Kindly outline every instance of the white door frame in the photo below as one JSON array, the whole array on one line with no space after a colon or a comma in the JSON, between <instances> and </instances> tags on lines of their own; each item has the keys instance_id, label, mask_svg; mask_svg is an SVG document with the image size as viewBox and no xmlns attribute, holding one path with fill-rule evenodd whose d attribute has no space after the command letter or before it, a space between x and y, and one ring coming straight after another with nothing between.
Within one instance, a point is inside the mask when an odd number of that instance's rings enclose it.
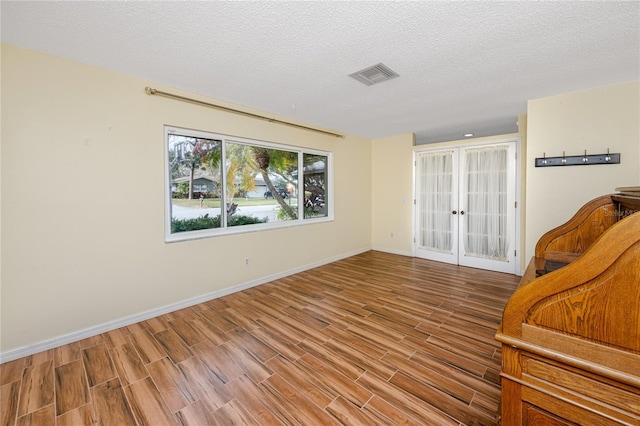
<instances>
[{"instance_id":1,"label":"white door frame","mask_svg":"<svg viewBox=\"0 0 640 426\"><path fill-rule=\"evenodd\" d=\"M450 145L441 145L436 147L422 146L414 148L413 161L413 196L412 233L413 237L412 254L415 257L425 257L418 254L418 235L417 237L418 206L417 163L418 155L423 152L434 152L455 149L477 147L504 143L515 142L515 158L511 159L515 162L514 204L514 218L513 240L512 249L514 250L513 263L509 262L508 267L498 269L503 272L521 275L520 264L521 247L520 230L521 223L520 219L521 199L520 201L521 188L521 163L519 160L521 153L521 141L519 137L512 138L502 138L473 143L473 142ZM459 260L456 257L455 262L451 261L451 257L446 256L442 259L439 255L428 256L433 260L459 264ZM456 199L454 204L458 205L458 199ZM474 267L480 267L476 265L468 265Z\"/></svg>"}]
</instances>

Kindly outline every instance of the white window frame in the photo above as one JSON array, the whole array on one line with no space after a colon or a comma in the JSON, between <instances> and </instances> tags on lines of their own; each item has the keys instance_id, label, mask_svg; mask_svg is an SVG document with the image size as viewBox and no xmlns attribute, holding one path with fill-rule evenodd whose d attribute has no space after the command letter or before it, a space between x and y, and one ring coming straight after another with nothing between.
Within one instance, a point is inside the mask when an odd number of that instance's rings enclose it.
<instances>
[{"instance_id":1,"label":"white window frame","mask_svg":"<svg viewBox=\"0 0 640 426\"><path fill-rule=\"evenodd\" d=\"M238 234L307 225L323 222L329 222L334 220L334 191L333 168L333 153L331 152L290 145L245 138L172 126L164 125L164 133L165 193L165 242L169 243L234 234ZM222 140L222 164L224 164L226 142L257 146L294 152L298 153L298 186L297 190L298 204L297 219L227 227L225 214L221 214L222 223L220 228L214 228L174 233L171 232L172 208L171 173L169 165L169 157L168 142L170 134L175 134L204 139ZM327 216L304 218L304 178L303 169L304 165L303 158L304 154L327 156L325 192ZM222 190L221 205L225 205L224 192ZM225 177L223 172L222 181L223 188Z\"/></svg>"}]
</instances>

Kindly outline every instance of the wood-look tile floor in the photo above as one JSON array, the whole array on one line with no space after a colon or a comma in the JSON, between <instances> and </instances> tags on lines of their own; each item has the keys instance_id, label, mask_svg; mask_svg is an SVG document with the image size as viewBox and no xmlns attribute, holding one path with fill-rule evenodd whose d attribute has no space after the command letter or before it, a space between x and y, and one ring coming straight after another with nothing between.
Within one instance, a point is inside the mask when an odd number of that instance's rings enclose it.
<instances>
[{"instance_id":1,"label":"wood-look tile floor","mask_svg":"<svg viewBox=\"0 0 640 426\"><path fill-rule=\"evenodd\" d=\"M201 304L1 365L0 411L1 425L219 425L240 424L259 425L410 424L439 425L495 425L500 396L500 347L494 338L504 305L520 281L516 276L431 262L425 260L371 251Z\"/></svg>"}]
</instances>

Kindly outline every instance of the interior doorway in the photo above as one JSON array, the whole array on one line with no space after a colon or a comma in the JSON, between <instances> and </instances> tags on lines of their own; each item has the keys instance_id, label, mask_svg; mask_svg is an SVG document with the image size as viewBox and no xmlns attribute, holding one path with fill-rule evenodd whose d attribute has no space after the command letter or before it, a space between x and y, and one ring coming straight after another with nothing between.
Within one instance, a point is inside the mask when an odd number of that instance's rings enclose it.
<instances>
[{"instance_id":1,"label":"interior doorway","mask_svg":"<svg viewBox=\"0 0 640 426\"><path fill-rule=\"evenodd\" d=\"M419 151L415 152L414 256L448 263L516 274L517 242L518 235L516 218L517 206L517 140L505 140L476 145L460 146Z\"/></svg>"}]
</instances>

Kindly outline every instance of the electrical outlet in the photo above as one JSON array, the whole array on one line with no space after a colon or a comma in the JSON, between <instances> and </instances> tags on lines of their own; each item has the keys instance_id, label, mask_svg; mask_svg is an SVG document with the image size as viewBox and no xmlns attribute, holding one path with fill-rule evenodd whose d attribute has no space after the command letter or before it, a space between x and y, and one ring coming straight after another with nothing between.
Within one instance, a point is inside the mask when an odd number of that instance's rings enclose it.
<instances>
[{"instance_id":1,"label":"electrical outlet","mask_svg":"<svg viewBox=\"0 0 640 426\"><path fill-rule=\"evenodd\" d=\"M248 258L250 257L245 257L244 260L244 264L245 266L249 266L250 259Z\"/></svg>"}]
</instances>

